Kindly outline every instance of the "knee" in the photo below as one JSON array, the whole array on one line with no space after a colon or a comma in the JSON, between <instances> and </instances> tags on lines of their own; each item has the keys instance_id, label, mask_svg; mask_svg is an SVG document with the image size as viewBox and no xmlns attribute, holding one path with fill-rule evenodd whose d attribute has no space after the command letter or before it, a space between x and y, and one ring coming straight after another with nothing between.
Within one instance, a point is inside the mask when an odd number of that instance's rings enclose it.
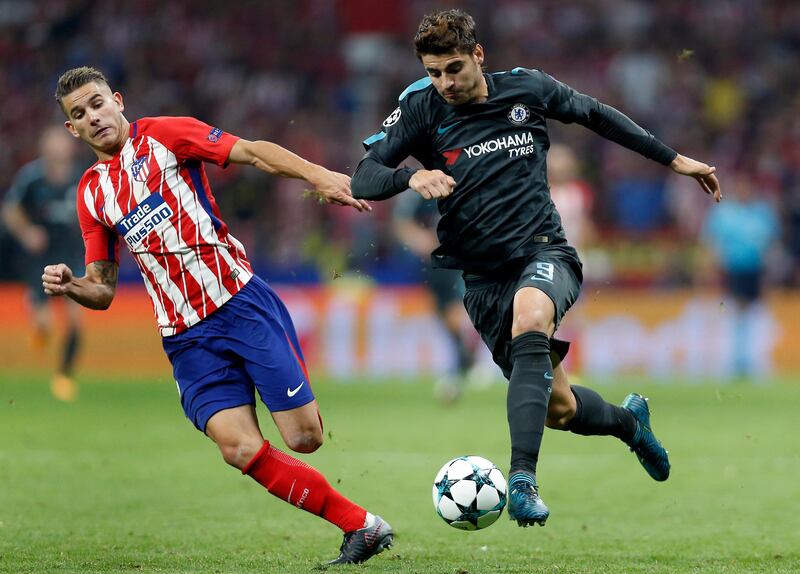
<instances>
[{"instance_id":1,"label":"knee","mask_svg":"<svg viewBox=\"0 0 800 574\"><path fill-rule=\"evenodd\" d=\"M514 313L513 327L512 329L514 337L529 332L541 332L548 335L552 333L554 329L554 319L552 314L540 308L529 308Z\"/></svg>"},{"instance_id":2,"label":"knee","mask_svg":"<svg viewBox=\"0 0 800 574\"><path fill-rule=\"evenodd\" d=\"M576 414L577 406L574 402L567 401L559 402L550 401L545 425L549 428L559 430L565 430Z\"/></svg>"},{"instance_id":3,"label":"knee","mask_svg":"<svg viewBox=\"0 0 800 574\"><path fill-rule=\"evenodd\" d=\"M321 428L300 429L284 439L288 448L295 452L306 454L314 452L323 444L323 438Z\"/></svg>"},{"instance_id":4,"label":"knee","mask_svg":"<svg viewBox=\"0 0 800 574\"><path fill-rule=\"evenodd\" d=\"M240 440L233 440L218 444L219 449L226 463L237 468L242 469L256 454L263 445L263 440L242 439Z\"/></svg>"}]
</instances>

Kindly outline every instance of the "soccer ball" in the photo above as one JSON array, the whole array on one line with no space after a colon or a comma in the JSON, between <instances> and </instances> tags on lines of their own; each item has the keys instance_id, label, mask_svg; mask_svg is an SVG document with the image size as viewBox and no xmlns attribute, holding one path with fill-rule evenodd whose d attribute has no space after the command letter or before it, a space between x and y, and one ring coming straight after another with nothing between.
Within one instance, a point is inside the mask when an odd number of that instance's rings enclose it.
<instances>
[{"instance_id":1,"label":"soccer ball","mask_svg":"<svg viewBox=\"0 0 800 574\"><path fill-rule=\"evenodd\" d=\"M469 455L456 458L447 462L436 475L432 489L433 503L438 515L449 525L462 530L477 530L490 526L498 519L506 503L506 481L501 471L490 461L482 457Z\"/></svg>"}]
</instances>

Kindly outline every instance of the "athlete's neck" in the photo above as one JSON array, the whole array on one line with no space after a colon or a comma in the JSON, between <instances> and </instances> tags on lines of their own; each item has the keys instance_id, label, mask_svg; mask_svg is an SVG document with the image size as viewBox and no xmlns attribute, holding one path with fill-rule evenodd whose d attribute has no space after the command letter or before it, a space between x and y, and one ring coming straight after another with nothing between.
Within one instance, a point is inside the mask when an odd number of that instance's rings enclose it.
<instances>
[{"instance_id":1,"label":"athlete's neck","mask_svg":"<svg viewBox=\"0 0 800 574\"><path fill-rule=\"evenodd\" d=\"M480 77L480 81L476 89L476 94L474 98L469 101L469 103L481 103L485 102L488 98L488 84L485 77L482 73Z\"/></svg>"}]
</instances>

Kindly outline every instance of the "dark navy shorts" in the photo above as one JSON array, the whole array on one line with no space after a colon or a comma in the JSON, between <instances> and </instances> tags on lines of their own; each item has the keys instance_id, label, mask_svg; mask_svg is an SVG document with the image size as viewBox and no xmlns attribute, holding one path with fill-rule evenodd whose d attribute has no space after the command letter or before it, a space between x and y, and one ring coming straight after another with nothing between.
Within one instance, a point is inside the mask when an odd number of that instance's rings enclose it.
<instances>
[{"instance_id":1,"label":"dark navy shorts","mask_svg":"<svg viewBox=\"0 0 800 574\"><path fill-rule=\"evenodd\" d=\"M434 268L427 266L425 273L425 281L434 297L438 312L441 313L453 303L461 304L464 293L464 284L461 271L453 269Z\"/></svg>"},{"instance_id":2,"label":"dark navy shorts","mask_svg":"<svg viewBox=\"0 0 800 574\"><path fill-rule=\"evenodd\" d=\"M751 303L759 299L762 293L762 280L763 274L761 269L749 271L730 271L725 274L725 283L730 294L736 298L742 300L746 303Z\"/></svg>"},{"instance_id":3,"label":"dark navy shorts","mask_svg":"<svg viewBox=\"0 0 800 574\"><path fill-rule=\"evenodd\" d=\"M553 248L541 251L529 260L514 262L487 275L465 273L466 292L464 298L464 305L473 324L492 354L494 361L509 379L513 363L511 356L511 335L513 319L513 302L516 292L525 287L534 287L546 293L554 303L556 329L566 313L578 298L583 278L580 260L571 248ZM563 360L570 346L567 342L551 337L551 350Z\"/></svg>"},{"instance_id":4,"label":"dark navy shorts","mask_svg":"<svg viewBox=\"0 0 800 574\"><path fill-rule=\"evenodd\" d=\"M182 406L186 415L200 431L205 432L206 425L211 416L224 409L255 403L255 389L271 412L293 409L304 405L314 400L298 339L290 316L282 301L264 281L254 275L247 285L220 308L197 324L182 333L162 339L163 347L173 367L173 373L179 389Z\"/></svg>"}]
</instances>

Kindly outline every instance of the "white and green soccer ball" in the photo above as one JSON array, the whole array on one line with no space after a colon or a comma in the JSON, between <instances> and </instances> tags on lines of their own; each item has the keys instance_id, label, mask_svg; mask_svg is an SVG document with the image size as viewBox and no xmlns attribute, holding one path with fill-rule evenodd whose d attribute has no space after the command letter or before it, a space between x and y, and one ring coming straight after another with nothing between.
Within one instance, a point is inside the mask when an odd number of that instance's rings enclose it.
<instances>
[{"instance_id":1,"label":"white and green soccer ball","mask_svg":"<svg viewBox=\"0 0 800 574\"><path fill-rule=\"evenodd\" d=\"M438 515L450 526L464 530L478 530L488 527L497 520L506 504L507 494L507 483L502 473L490 460L477 456L470 455L459 457L449 461L438 472L434 481L432 493L434 506Z\"/></svg>"}]
</instances>

